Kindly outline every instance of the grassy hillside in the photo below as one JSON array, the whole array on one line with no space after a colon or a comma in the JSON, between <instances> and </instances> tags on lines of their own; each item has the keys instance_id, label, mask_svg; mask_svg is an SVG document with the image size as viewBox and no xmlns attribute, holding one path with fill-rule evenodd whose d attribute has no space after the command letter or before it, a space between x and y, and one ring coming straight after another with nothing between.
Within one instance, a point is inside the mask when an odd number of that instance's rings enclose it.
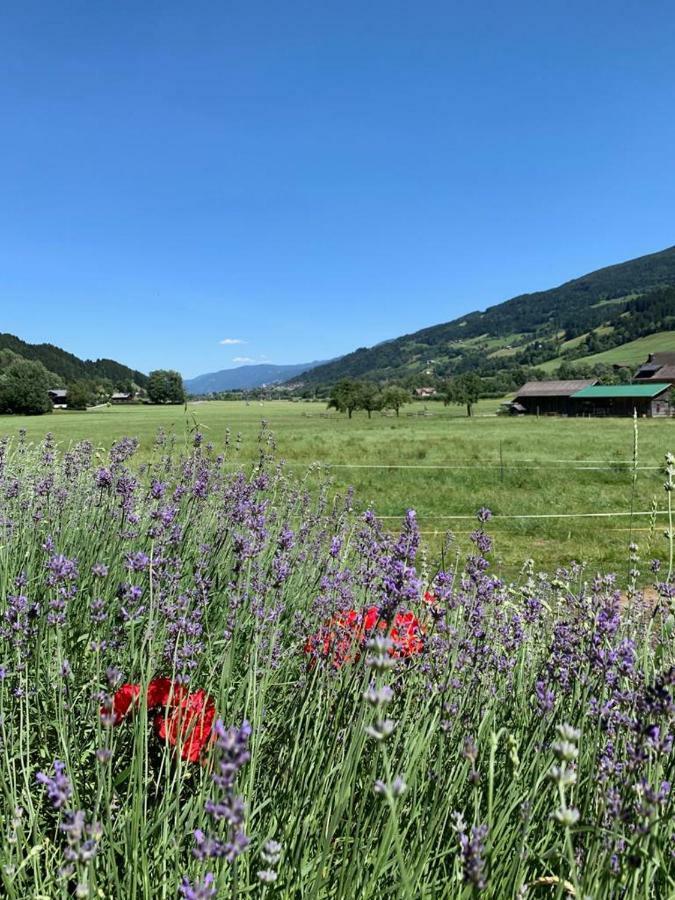
<instances>
[{"instance_id":1,"label":"grassy hillside","mask_svg":"<svg viewBox=\"0 0 675 900\"><path fill-rule=\"evenodd\" d=\"M465 371L474 371L501 381L504 390L521 379L526 372L550 360L594 355L651 333L671 330L675 325L675 246L667 250L598 270L549 290L519 296L487 309L368 348L363 348L305 374L302 380L308 385L330 384L344 377L412 381L434 377L442 378Z\"/></svg>"},{"instance_id":2,"label":"grassy hillside","mask_svg":"<svg viewBox=\"0 0 675 900\"><path fill-rule=\"evenodd\" d=\"M669 330L648 335L606 351L601 352L570 361L570 365L584 366L601 364L610 365L623 365L637 367L642 362L646 360L649 354L661 351L675 352L675 330ZM554 371L563 361L564 357L556 357L540 365L539 368L549 373Z\"/></svg>"}]
</instances>

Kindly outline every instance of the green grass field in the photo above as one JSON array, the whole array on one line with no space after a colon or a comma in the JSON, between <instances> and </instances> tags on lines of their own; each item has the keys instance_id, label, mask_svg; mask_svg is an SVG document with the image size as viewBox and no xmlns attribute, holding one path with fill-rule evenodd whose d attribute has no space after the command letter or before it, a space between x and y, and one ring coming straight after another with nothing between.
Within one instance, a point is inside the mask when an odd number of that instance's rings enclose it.
<instances>
[{"instance_id":1,"label":"green grass field","mask_svg":"<svg viewBox=\"0 0 675 900\"><path fill-rule=\"evenodd\" d=\"M91 439L103 453L115 439L127 435L139 437L146 458L159 427L173 433L179 446L191 440L190 431L198 425L207 440L222 448L228 427L232 449L241 433L240 461L255 460L260 422L264 417L275 436L279 455L298 473L316 463L329 468L337 490L352 484L356 489L356 510L371 502L393 528L408 507L416 508L429 548L429 564L433 566L447 531L454 533L456 545L465 551L474 511L484 505L492 509L497 559L506 571L514 575L526 558L533 558L538 569L551 569L575 560L588 562L589 567L616 570L623 578L626 568L626 549L632 535L641 547L645 574L650 556L664 557L664 516L657 517L655 530L646 515L631 518L630 513L650 511L654 499L662 511L665 505L660 468L666 450L675 448L675 420L640 420L639 425L639 466L633 495L632 451L634 422L628 419L511 419L493 416L499 401L481 401L473 419L467 419L460 408L427 403L428 417L406 414L424 409L419 403L402 412L400 418L357 414L352 419L333 413L326 415L323 404L277 401L247 406L242 402L194 403L184 407L113 407L84 413L58 412L44 418L0 417L0 434L16 435L22 427L33 442L50 430L63 448L80 439ZM616 513L621 515L581 518L579 514ZM311 485L319 476L314 472L305 476Z\"/></svg>"}]
</instances>

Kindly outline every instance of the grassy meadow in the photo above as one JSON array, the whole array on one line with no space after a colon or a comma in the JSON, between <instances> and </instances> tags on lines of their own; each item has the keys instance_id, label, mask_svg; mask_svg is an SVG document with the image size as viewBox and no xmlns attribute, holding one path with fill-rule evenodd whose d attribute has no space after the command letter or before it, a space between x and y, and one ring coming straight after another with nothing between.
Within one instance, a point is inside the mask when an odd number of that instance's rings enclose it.
<instances>
[{"instance_id":1,"label":"grassy meadow","mask_svg":"<svg viewBox=\"0 0 675 900\"><path fill-rule=\"evenodd\" d=\"M243 402L191 403L184 407L118 406L84 412L55 412L47 417L0 417L0 434L16 435L25 428L28 441L39 441L48 429L63 449L82 439L92 439L101 454L124 434L140 439L139 461L148 460L158 428L173 436L177 451L189 445L196 426L217 449L223 446L229 429L229 458L232 464L255 461L258 451L257 436L263 417L274 435L278 454L295 474L316 485L320 476L312 466L328 470L336 492L355 486L355 509L371 503L385 523L395 524L408 507L416 508L423 537L435 562L450 531L455 538L448 553L465 552L475 510L484 505L493 511L492 529L497 563L509 575L517 574L525 559L532 558L536 567L548 571L572 561L586 562L591 569L613 570L623 579L627 569L626 550L631 538L638 542L643 559L664 556L663 517L629 516L650 511L654 502L664 510L661 467L665 452L675 445L675 421L642 419L638 424L638 471L632 469L634 426L630 419L496 418L499 401L480 401L471 420L459 406L444 408L441 403L413 404L397 417L356 413L352 419L326 410L322 403L275 401L247 405ZM618 513L622 515L581 518L578 513Z\"/></svg>"}]
</instances>

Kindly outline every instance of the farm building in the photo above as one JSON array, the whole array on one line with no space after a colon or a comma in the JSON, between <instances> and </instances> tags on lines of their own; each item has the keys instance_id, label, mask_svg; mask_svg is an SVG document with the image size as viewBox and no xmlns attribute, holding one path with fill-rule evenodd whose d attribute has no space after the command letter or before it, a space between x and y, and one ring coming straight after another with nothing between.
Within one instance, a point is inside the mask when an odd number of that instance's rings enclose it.
<instances>
[{"instance_id":1,"label":"farm building","mask_svg":"<svg viewBox=\"0 0 675 900\"><path fill-rule=\"evenodd\" d=\"M57 408L67 408L67 401L68 393L66 389L52 389L48 391L48 393L54 407Z\"/></svg>"},{"instance_id":2,"label":"farm building","mask_svg":"<svg viewBox=\"0 0 675 900\"><path fill-rule=\"evenodd\" d=\"M639 383L643 383L650 382L675 384L675 352L657 352L649 355L648 360L640 366L639 370L636 372L634 380Z\"/></svg>"},{"instance_id":3,"label":"farm building","mask_svg":"<svg viewBox=\"0 0 675 900\"><path fill-rule=\"evenodd\" d=\"M509 406L509 411L514 414L559 415L572 415L576 414L570 398L581 389L597 384L597 379L567 380L535 381L528 382L520 388L514 400Z\"/></svg>"},{"instance_id":4,"label":"farm building","mask_svg":"<svg viewBox=\"0 0 675 900\"><path fill-rule=\"evenodd\" d=\"M414 389L414 393L415 397L422 399L434 397L437 395L436 389L432 387L422 387Z\"/></svg>"},{"instance_id":5,"label":"farm building","mask_svg":"<svg viewBox=\"0 0 675 900\"><path fill-rule=\"evenodd\" d=\"M110 398L110 402L114 404L118 404L129 403L133 401L134 395L129 393L123 392L114 392Z\"/></svg>"},{"instance_id":6,"label":"farm building","mask_svg":"<svg viewBox=\"0 0 675 900\"><path fill-rule=\"evenodd\" d=\"M604 416L632 416L635 410L639 416L655 417L660 416L669 416L672 411L670 400L671 383L646 384L642 383L629 385L596 385L587 387L577 392L571 399L576 408L575 415Z\"/></svg>"}]
</instances>

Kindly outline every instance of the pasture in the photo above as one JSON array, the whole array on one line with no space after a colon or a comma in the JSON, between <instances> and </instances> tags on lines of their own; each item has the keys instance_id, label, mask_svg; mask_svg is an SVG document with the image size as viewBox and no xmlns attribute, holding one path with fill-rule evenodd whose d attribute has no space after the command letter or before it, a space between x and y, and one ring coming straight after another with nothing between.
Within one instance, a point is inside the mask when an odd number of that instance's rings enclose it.
<instances>
[{"instance_id":1,"label":"pasture","mask_svg":"<svg viewBox=\"0 0 675 900\"><path fill-rule=\"evenodd\" d=\"M633 467L634 425L630 419L496 418L497 401L480 401L471 420L460 407L430 402L425 407L418 403L401 411L400 417L356 413L352 419L326 410L322 403L275 401L247 405L243 402L191 403L184 407L124 406L30 418L0 417L0 433L16 436L23 427L28 441L37 441L49 430L63 449L81 439L92 440L101 453L124 434L140 438L139 460L148 460L158 428L173 436L178 451L191 444L191 434L197 427L216 448L223 448L229 428L228 460L233 465L255 461L258 451L257 436L263 417L274 435L278 456L309 485L318 484L317 464L330 473L336 492L355 486L355 510L371 503L386 524L396 528L407 507L416 508L431 567L437 563L449 531L454 538L444 556L466 551L476 509L485 505L493 511L492 529L497 564L506 575L516 576L525 559L532 558L536 569L549 571L573 561L586 562L590 570L615 571L623 581L627 570L627 547L632 538L639 544L645 576L649 580L647 560L664 557L666 550L662 465L665 452L675 446L675 421L641 419L638 424L638 468ZM646 515L656 502L658 516Z\"/></svg>"}]
</instances>

